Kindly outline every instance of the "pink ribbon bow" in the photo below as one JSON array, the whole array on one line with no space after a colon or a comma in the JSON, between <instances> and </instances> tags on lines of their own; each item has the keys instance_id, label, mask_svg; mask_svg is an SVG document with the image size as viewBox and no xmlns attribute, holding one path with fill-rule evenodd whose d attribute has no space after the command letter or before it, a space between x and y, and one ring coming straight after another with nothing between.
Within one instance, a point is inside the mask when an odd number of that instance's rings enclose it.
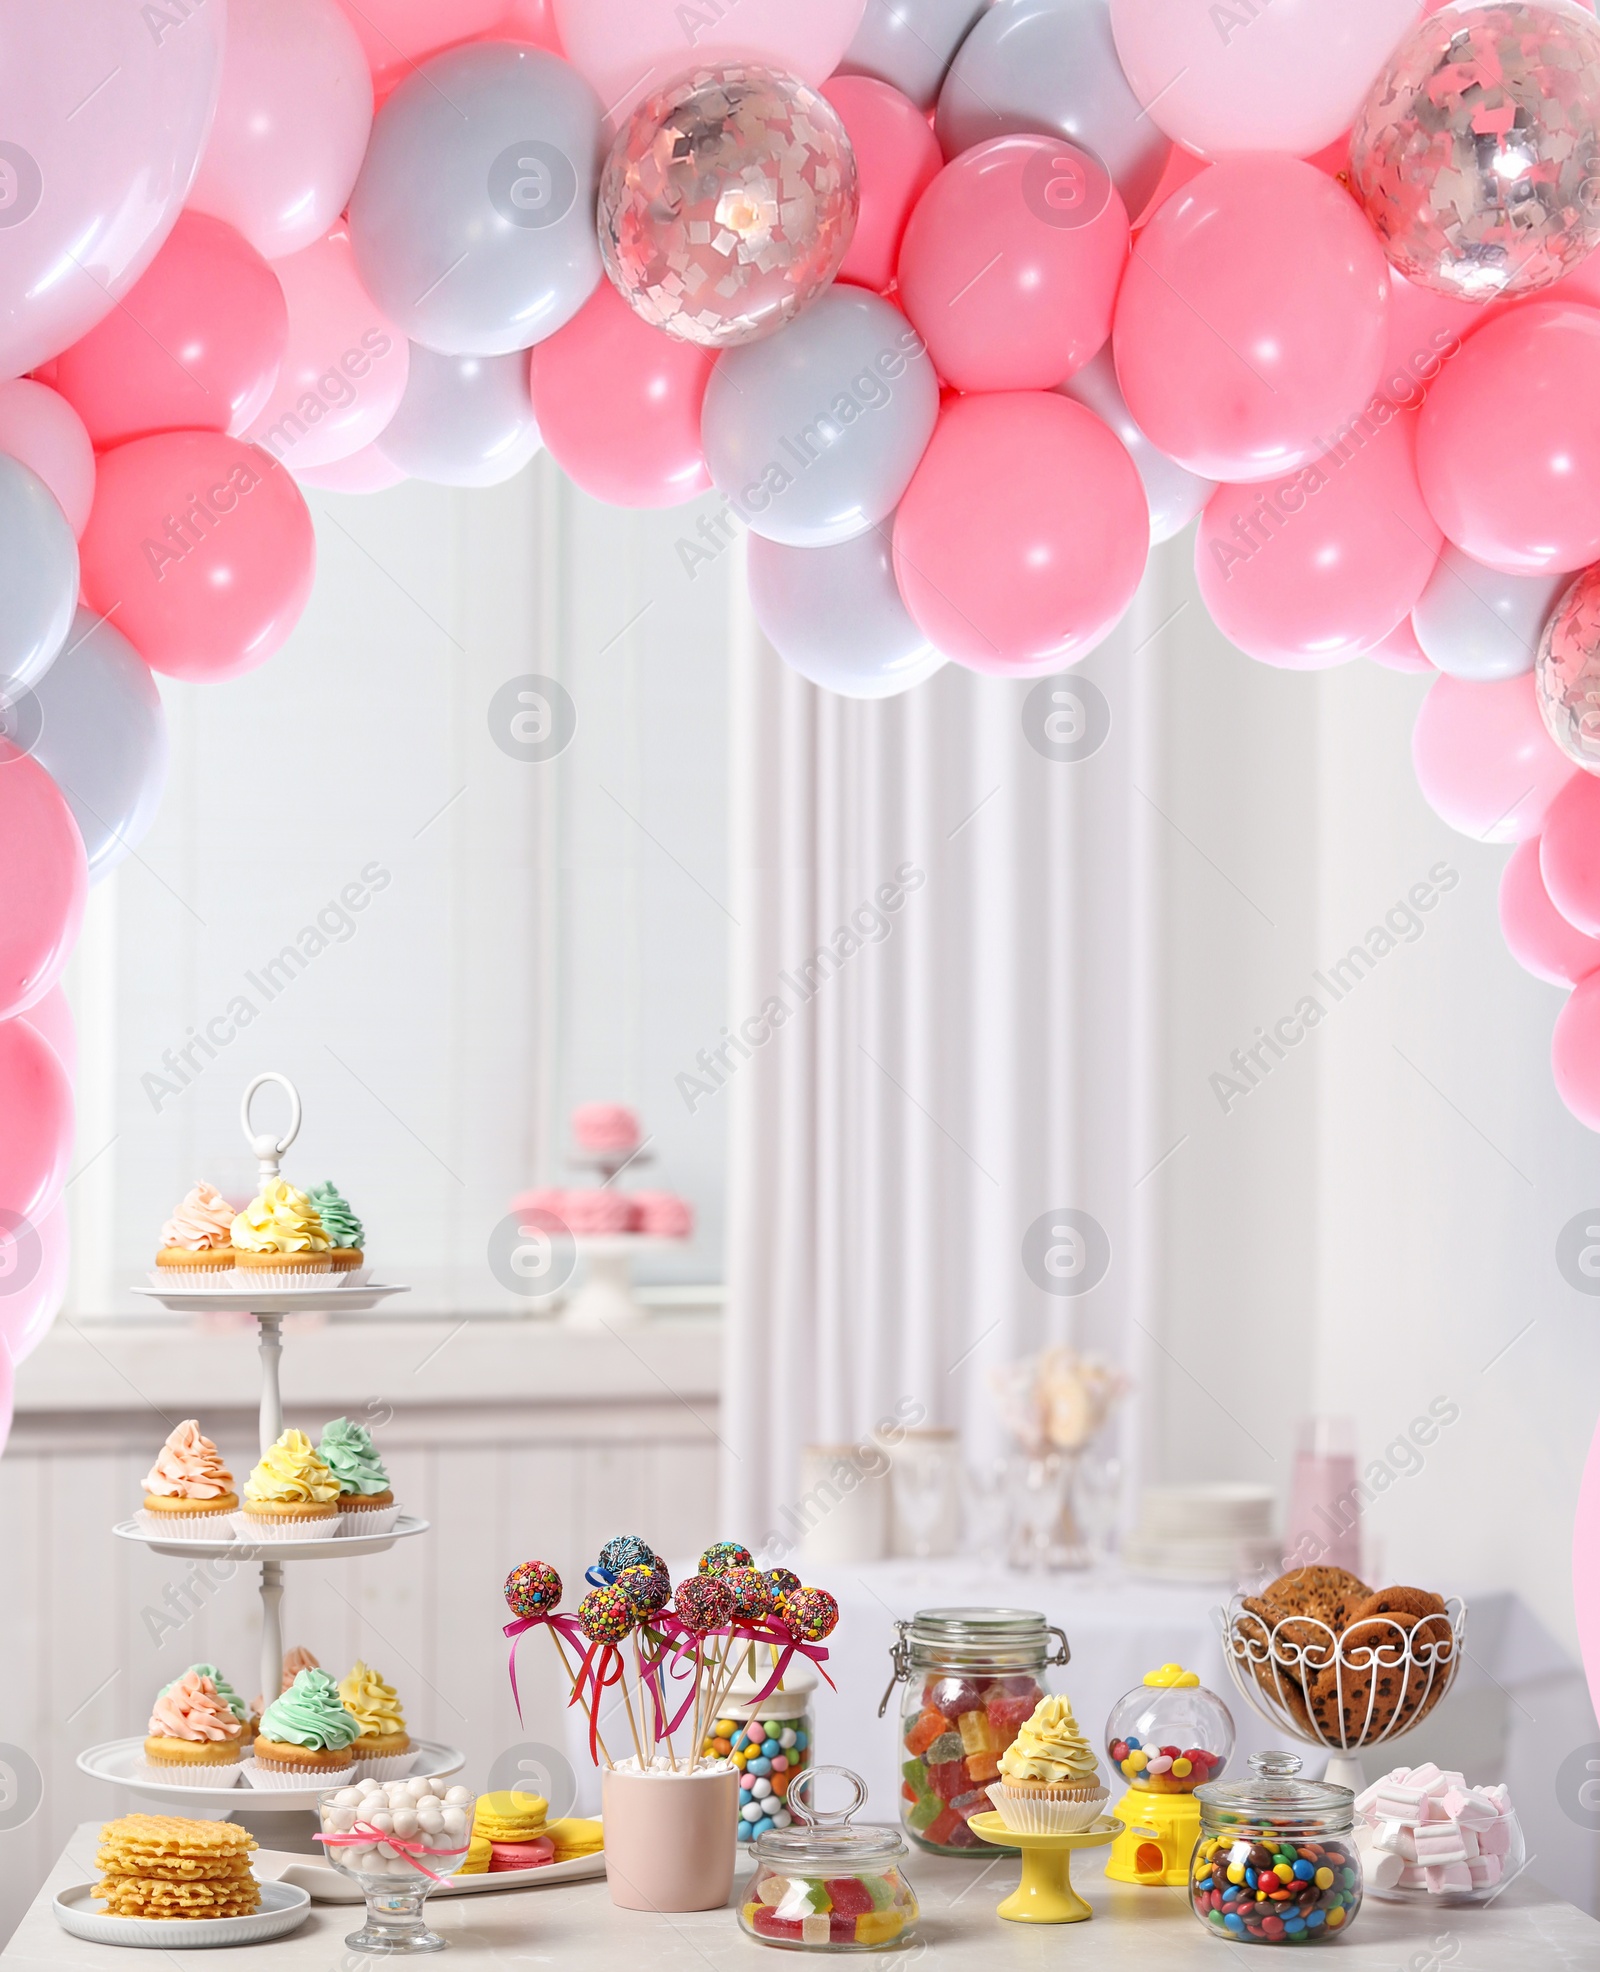
<instances>
[{"instance_id":1,"label":"pink ribbon bow","mask_svg":"<svg viewBox=\"0 0 1600 1972\"><path fill-rule=\"evenodd\" d=\"M437 1849L376 1828L373 1824L357 1821L350 1832L318 1833L312 1838L330 1847L367 1846L380 1843L406 1855L416 1869L437 1884L443 1884L446 1880L416 1858L421 1856L464 1857L465 1850Z\"/></svg>"}]
</instances>

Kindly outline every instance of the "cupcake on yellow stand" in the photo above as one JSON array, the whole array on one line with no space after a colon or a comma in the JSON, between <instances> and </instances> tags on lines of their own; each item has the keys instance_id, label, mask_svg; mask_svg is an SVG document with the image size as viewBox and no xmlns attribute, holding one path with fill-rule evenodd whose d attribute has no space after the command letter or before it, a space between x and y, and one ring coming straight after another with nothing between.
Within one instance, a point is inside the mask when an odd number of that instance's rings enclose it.
<instances>
[{"instance_id":1,"label":"cupcake on yellow stand","mask_svg":"<svg viewBox=\"0 0 1600 1972\"><path fill-rule=\"evenodd\" d=\"M1100 1778L1097 1760L1065 1697L1045 1696L1000 1758L1000 1778L986 1789L997 1811L972 1817L967 1826L983 1841L1023 1851L1022 1879L1017 1889L997 1907L997 1915L1011 1921L1052 1924L1084 1921L1094 1914L1071 1883L1070 1862L1074 1849L1101 1846L1120 1834L1122 1825L1102 1813L1110 1794Z\"/></svg>"}]
</instances>

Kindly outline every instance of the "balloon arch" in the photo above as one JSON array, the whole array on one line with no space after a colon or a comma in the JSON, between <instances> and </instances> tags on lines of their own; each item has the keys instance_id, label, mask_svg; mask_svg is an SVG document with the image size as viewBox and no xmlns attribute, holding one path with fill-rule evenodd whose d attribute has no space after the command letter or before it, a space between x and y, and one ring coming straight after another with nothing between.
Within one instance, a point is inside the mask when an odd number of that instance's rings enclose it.
<instances>
[{"instance_id":1,"label":"balloon arch","mask_svg":"<svg viewBox=\"0 0 1600 1972\"><path fill-rule=\"evenodd\" d=\"M1197 580L1219 628L1258 661L1309 670L1360 657L1434 676L1414 729L1415 772L1434 811L1477 840L1514 843L1500 899L1506 942L1528 970L1573 989L1556 1021L1552 1066L1564 1102L1600 1130L1600 257L1600 24L1583 0L1301 0L527 0L0 0L0 720L0 1251L0 1416L9 1416L9 1370L47 1328L63 1293L73 1040L57 984L91 883L135 844L161 792L167 739L153 675L218 682L262 664L290 633L311 591L315 537L302 486L373 492L410 476L460 486L504 480L542 443L581 487L619 505L666 506L719 490L685 563L748 530L754 608L780 655L825 687L864 698L910 689L946 661L998 676L1048 675L1094 649L1130 606L1151 548L1198 518Z\"/></svg>"}]
</instances>

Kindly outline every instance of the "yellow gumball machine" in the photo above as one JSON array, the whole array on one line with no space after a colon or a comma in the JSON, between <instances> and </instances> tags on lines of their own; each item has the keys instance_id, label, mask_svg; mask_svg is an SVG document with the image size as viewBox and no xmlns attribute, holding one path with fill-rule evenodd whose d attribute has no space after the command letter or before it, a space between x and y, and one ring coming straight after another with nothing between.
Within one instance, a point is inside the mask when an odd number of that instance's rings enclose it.
<instances>
[{"instance_id":1,"label":"yellow gumball machine","mask_svg":"<svg viewBox=\"0 0 1600 1972\"><path fill-rule=\"evenodd\" d=\"M1112 1769L1129 1783L1125 1794L1113 1812L1125 1827L1112 1846L1105 1875L1120 1882L1157 1886L1186 1886L1190 1858L1200 1831L1200 1812L1192 1794L1196 1786L1222 1776L1236 1740L1232 1718L1224 1702L1179 1665L1170 1662L1151 1672L1115 1705L1106 1724L1106 1746Z\"/></svg>"}]
</instances>

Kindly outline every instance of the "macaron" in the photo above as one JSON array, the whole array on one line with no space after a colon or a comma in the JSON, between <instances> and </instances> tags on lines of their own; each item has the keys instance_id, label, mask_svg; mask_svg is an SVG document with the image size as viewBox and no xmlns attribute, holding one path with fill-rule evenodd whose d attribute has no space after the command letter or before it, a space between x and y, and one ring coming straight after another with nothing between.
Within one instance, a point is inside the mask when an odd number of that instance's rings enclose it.
<instances>
[{"instance_id":1,"label":"macaron","mask_svg":"<svg viewBox=\"0 0 1600 1972\"><path fill-rule=\"evenodd\" d=\"M546 1865L554 1861L555 1845L548 1837L529 1842L492 1842L488 1873L527 1869Z\"/></svg>"}]
</instances>

